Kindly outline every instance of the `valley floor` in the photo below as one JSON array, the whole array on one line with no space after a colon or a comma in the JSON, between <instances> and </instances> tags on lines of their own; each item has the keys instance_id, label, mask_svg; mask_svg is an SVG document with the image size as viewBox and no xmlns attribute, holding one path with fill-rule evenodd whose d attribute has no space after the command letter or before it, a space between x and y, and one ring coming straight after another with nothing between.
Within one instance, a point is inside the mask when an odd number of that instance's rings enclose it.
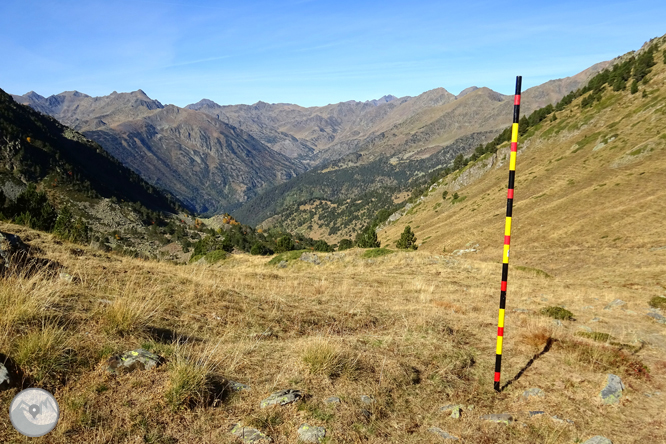
<instances>
[{"instance_id":1,"label":"valley floor","mask_svg":"<svg viewBox=\"0 0 666 444\"><path fill-rule=\"evenodd\" d=\"M237 441L230 431L236 422L259 429L278 443L296 443L300 424L326 427L327 443L435 443L443 440L427 430L436 426L468 443L573 443L601 434L616 443L666 443L666 327L647 316L650 298L666 294L666 249L602 250L586 251L585 266L562 267L554 277L533 268L510 268L502 381L507 386L499 395L492 391L500 275L501 245L495 254L435 255L423 252L401 252L367 259L359 249L318 255L321 266L295 259L282 268L267 264L267 258L239 254L214 265L177 265L126 258L58 242L50 235L3 223L0 230L17 234L41 256L60 263L74 279L36 275L0 279L0 353L21 370L26 384L51 389L61 406L60 424L41 442L58 443L220 443ZM165 364L150 370L112 376L105 368L108 357L141 346L165 358ZM301 389L306 396L295 404L261 409L259 403L271 393L285 388ZM618 405L603 405L599 395L610 373L621 377L625 387ZM0 417L0 442L25 442L3 413ZM539 313L546 306L562 306L574 313L575 320L558 322ZM245 383L250 389L216 396L215 380ZM482 421L480 415L509 412L516 420L508 425ZM459 420L439 409L448 403L465 405ZM0 392L1 411L6 412L17 387ZM524 399L524 390L539 387L546 396ZM338 405L323 402L332 395L342 399ZM363 394L374 398L374 403L361 402ZM611 334L582 336L579 332ZM529 411L546 412L530 418Z\"/></svg>"}]
</instances>

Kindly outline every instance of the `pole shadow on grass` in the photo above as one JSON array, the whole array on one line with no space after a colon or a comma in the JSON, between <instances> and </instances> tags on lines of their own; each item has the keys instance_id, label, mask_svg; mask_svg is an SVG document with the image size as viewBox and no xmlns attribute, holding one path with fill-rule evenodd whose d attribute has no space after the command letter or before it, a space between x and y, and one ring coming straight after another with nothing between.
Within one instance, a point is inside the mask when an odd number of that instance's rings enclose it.
<instances>
[{"instance_id":1,"label":"pole shadow on grass","mask_svg":"<svg viewBox=\"0 0 666 444\"><path fill-rule=\"evenodd\" d=\"M525 372L525 371L529 369L536 360L546 353L551 349L552 345L556 340L552 338L548 338L544 349L540 352L534 355L520 371L512 379L507 382L501 387L500 392L503 391L513 383L517 381Z\"/></svg>"}]
</instances>

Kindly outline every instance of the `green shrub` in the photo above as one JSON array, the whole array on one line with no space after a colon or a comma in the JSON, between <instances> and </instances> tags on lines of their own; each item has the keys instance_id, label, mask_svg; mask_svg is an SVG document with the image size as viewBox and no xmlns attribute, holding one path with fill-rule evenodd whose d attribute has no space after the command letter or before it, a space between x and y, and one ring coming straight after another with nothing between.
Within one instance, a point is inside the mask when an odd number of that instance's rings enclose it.
<instances>
[{"instance_id":1,"label":"green shrub","mask_svg":"<svg viewBox=\"0 0 666 444\"><path fill-rule=\"evenodd\" d=\"M649 305L654 308L661 309L666 309L666 297L659 296L655 296L649 301Z\"/></svg>"},{"instance_id":2,"label":"green shrub","mask_svg":"<svg viewBox=\"0 0 666 444\"><path fill-rule=\"evenodd\" d=\"M267 263L270 265L276 265L283 261L287 261L288 262L294 260L299 259L303 253L308 252L308 250L294 250L292 251L286 252L278 254L274 257Z\"/></svg>"},{"instance_id":3,"label":"green shrub","mask_svg":"<svg viewBox=\"0 0 666 444\"><path fill-rule=\"evenodd\" d=\"M266 255L271 254L270 249L264 245L260 243L256 242L252 247L250 251L251 255Z\"/></svg>"},{"instance_id":4,"label":"green shrub","mask_svg":"<svg viewBox=\"0 0 666 444\"><path fill-rule=\"evenodd\" d=\"M276 252L280 253L294 250L295 246L290 236L286 235L281 237L277 240L276 247Z\"/></svg>"},{"instance_id":5,"label":"green shrub","mask_svg":"<svg viewBox=\"0 0 666 444\"><path fill-rule=\"evenodd\" d=\"M446 199L448 195L448 191L444 190L442 194L442 199L445 200L446 200Z\"/></svg>"},{"instance_id":6,"label":"green shrub","mask_svg":"<svg viewBox=\"0 0 666 444\"><path fill-rule=\"evenodd\" d=\"M356 243L359 248L378 248L382 245L378 240L378 238L374 227L371 226L362 232L357 235Z\"/></svg>"},{"instance_id":7,"label":"green shrub","mask_svg":"<svg viewBox=\"0 0 666 444\"><path fill-rule=\"evenodd\" d=\"M408 224L405 228L400 238L396 243L396 247L400 249L410 249L415 250L418 248L416 244L417 239L415 235L411 230L411 228Z\"/></svg>"},{"instance_id":8,"label":"green shrub","mask_svg":"<svg viewBox=\"0 0 666 444\"><path fill-rule=\"evenodd\" d=\"M339 242L338 247L338 251L341 251L353 248L354 244L353 243L350 239L343 239Z\"/></svg>"},{"instance_id":9,"label":"green shrub","mask_svg":"<svg viewBox=\"0 0 666 444\"><path fill-rule=\"evenodd\" d=\"M329 245L326 241L322 240L318 240L315 244L314 246L314 250L318 252L331 252L334 250L332 246Z\"/></svg>"},{"instance_id":10,"label":"green shrub","mask_svg":"<svg viewBox=\"0 0 666 444\"><path fill-rule=\"evenodd\" d=\"M574 316L573 313L561 307L552 306L550 307L545 307L540 310L541 314L560 320L574 320Z\"/></svg>"}]
</instances>

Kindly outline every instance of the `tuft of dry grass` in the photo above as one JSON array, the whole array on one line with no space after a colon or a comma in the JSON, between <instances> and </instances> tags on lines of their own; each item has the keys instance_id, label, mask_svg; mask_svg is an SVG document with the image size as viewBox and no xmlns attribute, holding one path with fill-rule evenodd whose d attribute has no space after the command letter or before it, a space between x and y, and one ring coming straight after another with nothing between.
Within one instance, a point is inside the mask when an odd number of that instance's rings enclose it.
<instances>
[{"instance_id":1,"label":"tuft of dry grass","mask_svg":"<svg viewBox=\"0 0 666 444\"><path fill-rule=\"evenodd\" d=\"M41 382L58 375L68 370L73 361L70 345L71 339L70 333L65 328L52 324L44 324L40 329L31 331L19 337L14 341L12 355L14 362L23 369L27 376L37 382Z\"/></svg>"},{"instance_id":2,"label":"tuft of dry grass","mask_svg":"<svg viewBox=\"0 0 666 444\"><path fill-rule=\"evenodd\" d=\"M210 347L198 353L191 344L180 344L176 343L168 366L169 382L168 388L165 394L165 399L173 411L202 404L209 400L212 395L214 374L218 366L214 358L220 346Z\"/></svg>"},{"instance_id":3,"label":"tuft of dry grass","mask_svg":"<svg viewBox=\"0 0 666 444\"><path fill-rule=\"evenodd\" d=\"M159 289L149 283L142 283L132 279L127 282L124 287L114 299L111 303L106 306L103 313L103 317L105 322L105 330L110 334L115 334L123 336L135 333L141 333L150 323L157 314L165 297L158 295Z\"/></svg>"},{"instance_id":4,"label":"tuft of dry grass","mask_svg":"<svg viewBox=\"0 0 666 444\"><path fill-rule=\"evenodd\" d=\"M353 357L348 351L344 351L341 347L335 344L331 340L319 337L310 342L304 349L300 357L311 375L323 375L330 378L342 376L353 377L354 373L357 369L358 357Z\"/></svg>"}]
</instances>

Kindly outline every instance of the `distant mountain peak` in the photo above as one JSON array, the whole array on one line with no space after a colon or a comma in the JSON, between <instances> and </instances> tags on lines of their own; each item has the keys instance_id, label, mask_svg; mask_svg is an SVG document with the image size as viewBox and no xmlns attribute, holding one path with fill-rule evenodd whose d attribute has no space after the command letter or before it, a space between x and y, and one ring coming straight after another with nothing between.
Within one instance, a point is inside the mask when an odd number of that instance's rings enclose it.
<instances>
[{"instance_id":1,"label":"distant mountain peak","mask_svg":"<svg viewBox=\"0 0 666 444\"><path fill-rule=\"evenodd\" d=\"M460 98L474 91L480 89L476 86L471 86L467 88L466 88L459 93L456 97L456 98Z\"/></svg>"},{"instance_id":2,"label":"distant mountain peak","mask_svg":"<svg viewBox=\"0 0 666 444\"><path fill-rule=\"evenodd\" d=\"M30 91L24 95L24 97L39 101L44 100L45 98L39 94L34 91Z\"/></svg>"},{"instance_id":3,"label":"distant mountain peak","mask_svg":"<svg viewBox=\"0 0 666 444\"><path fill-rule=\"evenodd\" d=\"M370 100L369 100L364 103L371 103L375 105L376 106L386 103L388 103L394 100L398 99L399 98L390 94L389 95L385 95L378 99Z\"/></svg>"},{"instance_id":4,"label":"distant mountain peak","mask_svg":"<svg viewBox=\"0 0 666 444\"><path fill-rule=\"evenodd\" d=\"M184 107L187 109L198 110L205 107L219 107L219 105L215 102L211 100L204 98L199 101L193 104L190 104Z\"/></svg>"}]
</instances>

